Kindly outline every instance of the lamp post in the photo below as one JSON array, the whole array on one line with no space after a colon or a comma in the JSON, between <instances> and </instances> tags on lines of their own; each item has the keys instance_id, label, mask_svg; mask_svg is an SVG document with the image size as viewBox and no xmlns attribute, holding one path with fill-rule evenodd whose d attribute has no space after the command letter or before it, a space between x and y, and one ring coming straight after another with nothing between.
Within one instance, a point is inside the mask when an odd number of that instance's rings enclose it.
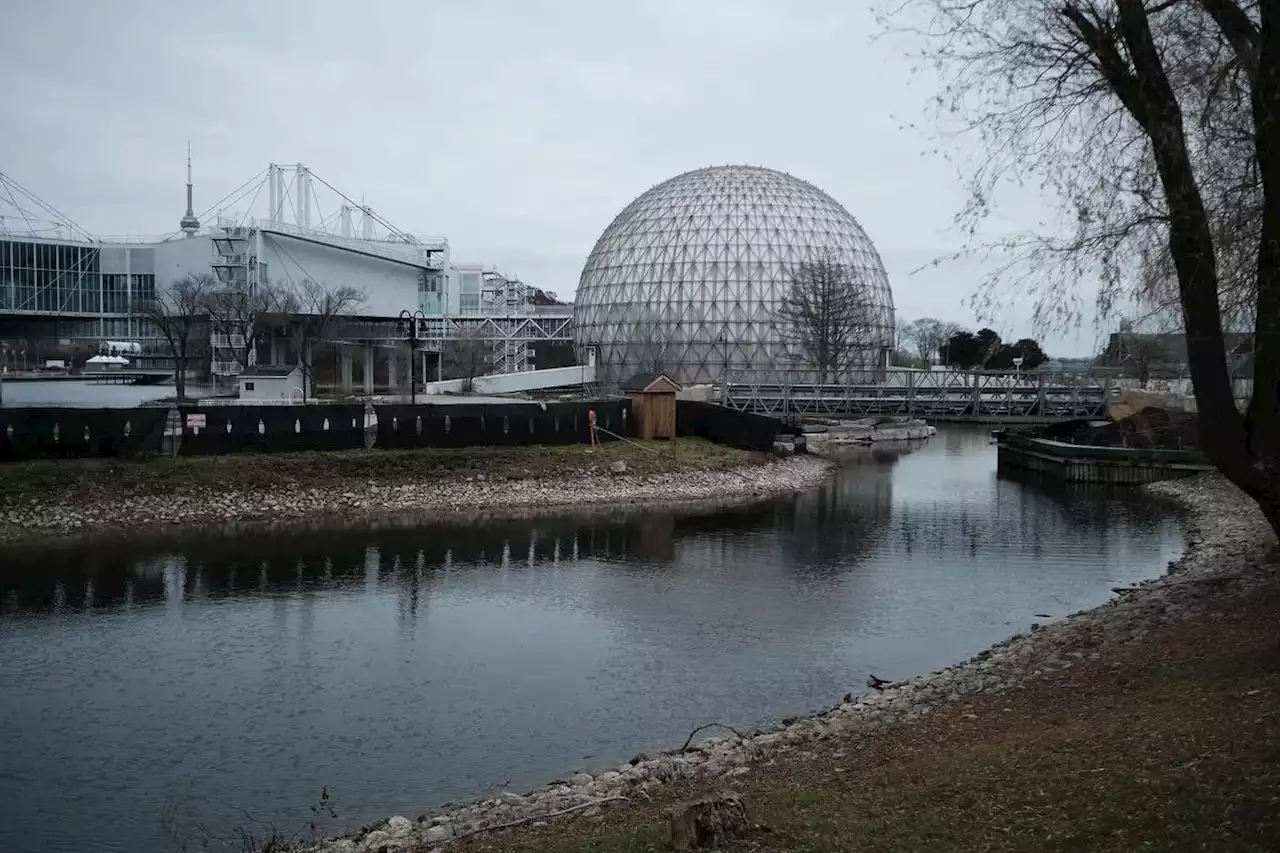
<instances>
[{"instance_id":1,"label":"lamp post","mask_svg":"<svg viewBox=\"0 0 1280 853\"><path fill-rule=\"evenodd\" d=\"M721 384L727 386L727 377L729 366L729 356L727 334L726 330L722 330L718 336L717 343L721 346L723 365L722 363Z\"/></svg>"},{"instance_id":2,"label":"lamp post","mask_svg":"<svg viewBox=\"0 0 1280 853\"><path fill-rule=\"evenodd\" d=\"M426 315L420 310L411 311L405 309L400 312L399 319L409 323L410 350L409 356L410 376L411 404L416 405L416 379L414 365L414 360L416 356L416 349L418 326L418 319L426 320Z\"/></svg>"}]
</instances>

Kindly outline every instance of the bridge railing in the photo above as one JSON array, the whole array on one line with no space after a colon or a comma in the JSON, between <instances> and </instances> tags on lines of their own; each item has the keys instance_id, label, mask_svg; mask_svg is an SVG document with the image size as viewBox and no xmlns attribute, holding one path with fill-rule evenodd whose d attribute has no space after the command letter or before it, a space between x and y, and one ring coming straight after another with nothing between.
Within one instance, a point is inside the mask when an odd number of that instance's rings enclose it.
<instances>
[{"instance_id":1,"label":"bridge railing","mask_svg":"<svg viewBox=\"0 0 1280 853\"><path fill-rule=\"evenodd\" d=\"M824 415L888 415L951 419L1050 419L1104 415L1111 395L1111 380L1071 374L980 371L931 371L892 369L882 371L878 381L836 383L813 381L819 377L816 371L732 372L723 390L723 403L732 409L779 415L807 414Z\"/></svg>"}]
</instances>

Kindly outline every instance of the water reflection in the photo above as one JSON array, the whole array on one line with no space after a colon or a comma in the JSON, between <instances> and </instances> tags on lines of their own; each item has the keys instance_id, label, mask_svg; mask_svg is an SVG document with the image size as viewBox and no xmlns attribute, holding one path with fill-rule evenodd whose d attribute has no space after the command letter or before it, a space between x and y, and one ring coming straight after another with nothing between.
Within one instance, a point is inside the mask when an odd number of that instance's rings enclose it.
<instances>
[{"instance_id":1,"label":"water reflection","mask_svg":"<svg viewBox=\"0 0 1280 853\"><path fill-rule=\"evenodd\" d=\"M1059 489L995 476L994 454L981 431L945 431L927 446L850 451L829 483L807 493L730 510L636 513L401 529L193 539L162 545L7 552L0 561L0 768L0 850L152 849L163 845L156 825L172 790L188 791L185 819L219 827L236 825L235 805L249 804L282 824L305 821L314 792L328 784L352 825L395 813L415 815L443 800L472 795L509 776L513 789L678 742L699 721L724 720L748 726L820 707L861 684L869 670L895 677L944 665L1024 626L1039 612L1061 614L1102 601L1110 586L1152 574L1181 549L1180 526L1165 511L1128 493ZM102 784L118 792L108 803L96 795Z\"/></svg>"}]
</instances>

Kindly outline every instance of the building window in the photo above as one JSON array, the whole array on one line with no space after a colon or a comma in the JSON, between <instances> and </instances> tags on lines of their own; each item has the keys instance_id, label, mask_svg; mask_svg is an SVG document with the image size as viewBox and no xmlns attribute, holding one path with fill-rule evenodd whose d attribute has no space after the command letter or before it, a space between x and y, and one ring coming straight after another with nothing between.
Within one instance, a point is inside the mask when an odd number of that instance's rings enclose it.
<instances>
[{"instance_id":1,"label":"building window","mask_svg":"<svg viewBox=\"0 0 1280 853\"><path fill-rule=\"evenodd\" d=\"M255 391L255 386L254 382L246 381L244 386L246 391Z\"/></svg>"}]
</instances>

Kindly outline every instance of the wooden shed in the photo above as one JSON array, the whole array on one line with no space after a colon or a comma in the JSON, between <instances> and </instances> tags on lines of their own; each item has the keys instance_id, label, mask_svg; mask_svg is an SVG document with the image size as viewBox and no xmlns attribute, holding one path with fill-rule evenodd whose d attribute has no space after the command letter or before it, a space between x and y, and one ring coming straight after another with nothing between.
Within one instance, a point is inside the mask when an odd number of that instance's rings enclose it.
<instances>
[{"instance_id":1,"label":"wooden shed","mask_svg":"<svg viewBox=\"0 0 1280 853\"><path fill-rule=\"evenodd\" d=\"M668 439L676 437L676 394L682 387L664 374L636 374L623 383L621 390L631 399L631 415L635 422L636 435L642 439Z\"/></svg>"}]
</instances>

